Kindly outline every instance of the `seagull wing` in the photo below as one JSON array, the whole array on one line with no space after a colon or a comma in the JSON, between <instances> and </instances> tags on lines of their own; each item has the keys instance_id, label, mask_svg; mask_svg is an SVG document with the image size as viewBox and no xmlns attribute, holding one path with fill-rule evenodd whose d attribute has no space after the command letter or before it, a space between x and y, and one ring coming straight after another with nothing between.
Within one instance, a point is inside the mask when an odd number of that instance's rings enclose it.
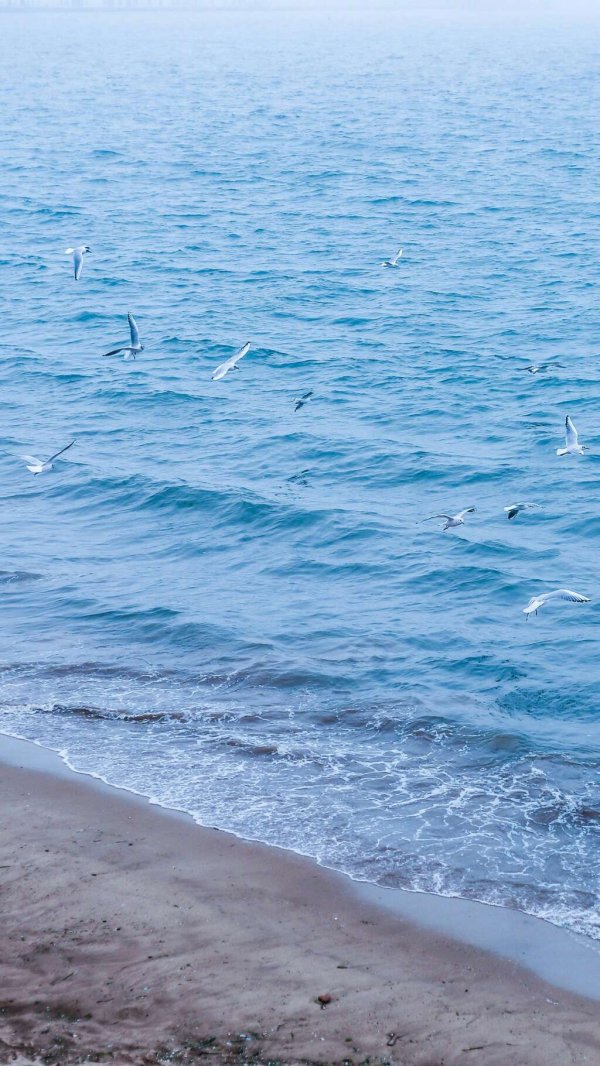
<instances>
[{"instance_id":1,"label":"seagull wing","mask_svg":"<svg viewBox=\"0 0 600 1066\"><path fill-rule=\"evenodd\" d=\"M577 446L578 442L578 434L569 416L566 416L565 424L566 430L566 443L567 447Z\"/></svg>"},{"instance_id":2,"label":"seagull wing","mask_svg":"<svg viewBox=\"0 0 600 1066\"><path fill-rule=\"evenodd\" d=\"M248 342L227 360L218 366L212 374L212 380L219 380L225 376L229 370L233 369L242 358L246 355L250 348L250 343Z\"/></svg>"},{"instance_id":3,"label":"seagull wing","mask_svg":"<svg viewBox=\"0 0 600 1066\"><path fill-rule=\"evenodd\" d=\"M103 357L111 356L117 354L121 352L129 349L122 346L105 353L103 353Z\"/></svg>"},{"instance_id":4,"label":"seagull wing","mask_svg":"<svg viewBox=\"0 0 600 1066\"><path fill-rule=\"evenodd\" d=\"M545 602L551 600L563 600L571 602L577 602L581 603L586 602L590 602L590 598L576 592L566 589L558 589L546 594L542 598Z\"/></svg>"},{"instance_id":5,"label":"seagull wing","mask_svg":"<svg viewBox=\"0 0 600 1066\"><path fill-rule=\"evenodd\" d=\"M219 380L225 376L232 367L234 365L230 359L225 362L219 365L214 371L212 375L212 380Z\"/></svg>"},{"instance_id":6,"label":"seagull wing","mask_svg":"<svg viewBox=\"0 0 600 1066\"><path fill-rule=\"evenodd\" d=\"M232 366L235 366L248 352L250 348L250 343L248 342L233 355L230 361Z\"/></svg>"},{"instance_id":7,"label":"seagull wing","mask_svg":"<svg viewBox=\"0 0 600 1066\"><path fill-rule=\"evenodd\" d=\"M475 512L476 508L474 507L470 507L465 509L460 512L455 516L454 517L458 519L462 519L466 514Z\"/></svg>"},{"instance_id":8,"label":"seagull wing","mask_svg":"<svg viewBox=\"0 0 600 1066\"><path fill-rule=\"evenodd\" d=\"M73 446L77 442L74 440L64 447L56 453L51 456L46 462L49 463L61 455Z\"/></svg>"},{"instance_id":9,"label":"seagull wing","mask_svg":"<svg viewBox=\"0 0 600 1066\"><path fill-rule=\"evenodd\" d=\"M397 263L398 259L402 256L403 252L403 248L400 248L397 252L396 254L391 261L395 264Z\"/></svg>"},{"instance_id":10,"label":"seagull wing","mask_svg":"<svg viewBox=\"0 0 600 1066\"><path fill-rule=\"evenodd\" d=\"M37 458L30 455L22 455L19 457L25 461L25 462L30 463L34 465L43 465L43 462Z\"/></svg>"},{"instance_id":11,"label":"seagull wing","mask_svg":"<svg viewBox=\"0 0 600 1066\"><path fill-rule=\"evenodd\" d=\"M508 521L514 519L521 509L518 505L514 505L510 507L505 507L504 509L507 514Z\"/></svg>"},{"instance_id":12,"label":"seagull wing","mask_svg":"<svg viewBox=\"0 0 600 1066\"><path fill-rule=\"evenodd\" d=\"M73 252L74 274L75 280L79 280L82 272L83 264L83 254L77 249Z\"/></svg>"},{"instance_id":13,"label":"seagull wing","mask_svg":"<svg viewBox=\"0 0 600 1066\"><path fill-rule=\"evenodd\" d=\"M427 518L422 520L422 521L426 521L431 520L438 518L442 518L447 520L450 521L455 516L451 516L446 514L435 514L437 515L430 516Z\"/></svg>"},{"instance_id":14,"label":"seagull wing","mask_svg":"<svg viewBox=\"0 0 600 1066\"><path fill-rule=\"evenodd\" d=\"M131 313L128 313L128 319L130 331L131 341L131 346L136 348L139 344L139 333L138 328L136 322Z\"/></svg>"}]
</instances>

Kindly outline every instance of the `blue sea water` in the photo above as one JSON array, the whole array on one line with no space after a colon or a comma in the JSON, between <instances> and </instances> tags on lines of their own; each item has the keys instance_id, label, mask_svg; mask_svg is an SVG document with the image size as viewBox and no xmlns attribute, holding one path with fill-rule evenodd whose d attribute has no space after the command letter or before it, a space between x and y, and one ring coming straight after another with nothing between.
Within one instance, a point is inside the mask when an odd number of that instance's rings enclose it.
<instances>
[{"instance_id":1,"label":"blue sea water","mask_svg":"<svg viewBox=\"0 0 600 1066\"><path fill-rule=\"evenodd\" d=\"M292 19L185 15L2 16L0 53L0 222L1 594L0 728L62 750L73 766L191 812L200 822L295 849L362 879L511 906L600 939L599 570L599 291L600 40L597 31L510 28L360 19ZM521 610L532 595L564 585L591 596L591 604L549 606L527 622ZM127 311L136 315L146 349L134 363L100 357L127 334ZM48 455L75 437L78 444L43 478L28 475L20 454ZM585 457L556 458L568 412L591 450ZM248 339L253 346L238 372L212 383L211 371ZM422 519L470 506L478 508L455 533ZM79 284L64 249L79 242L91 245ZM541 507L508 523L503 506L528 499ZM533 377L523 367L554 359L563 366ZM398 271L379 265L403 245ZM311 388L315 397L297 413L294 401Z\"/></svg>"}]
</instances>

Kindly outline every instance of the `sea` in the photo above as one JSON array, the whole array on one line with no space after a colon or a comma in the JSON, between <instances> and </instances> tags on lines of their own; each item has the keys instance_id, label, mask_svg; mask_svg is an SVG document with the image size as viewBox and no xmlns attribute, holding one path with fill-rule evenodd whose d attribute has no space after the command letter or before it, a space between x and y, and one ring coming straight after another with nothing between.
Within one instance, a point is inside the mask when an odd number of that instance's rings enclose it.
<instances>
[{"instance_id":1,"label":"sea","mask_svg":"<svg viewBox=\"0 0 600 1066\"><path fill-rule=\"evenodd\" d=\"M536 24L327 10L319 11L0 13L0 436L0 730L58 750L72 767L189 813L200 823L301 853L363 881L515 908L600 940L600 659L597 627L600 619L600 194L600 32L597 26ZM591 602L550 604L527 620L522 610L534 594L566 586ZM127 312L136 317L144 349L134 361L102 354L128 338ZM557 458L569 414L590 452ZM74 439L77 443L41 477L27 471L23 453L46 458ZM251 348L235 372L213 382L214 368L249 340ZM429 516L470 508L463 526L447 531ZM65 248L89 244L79 282ZM509 522L504 508L516 501L537 504ZM396 269L380 264L403 247Z\"/></svg>"}]
</instances>

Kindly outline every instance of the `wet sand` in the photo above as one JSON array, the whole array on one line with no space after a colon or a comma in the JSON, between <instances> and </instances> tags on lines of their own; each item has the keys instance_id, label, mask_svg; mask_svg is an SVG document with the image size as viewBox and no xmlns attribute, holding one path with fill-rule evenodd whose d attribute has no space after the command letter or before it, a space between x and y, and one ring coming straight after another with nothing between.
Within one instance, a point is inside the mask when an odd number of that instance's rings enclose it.
<instances>
[{"instance_id":1,"label":"wet sand","mask_svg":"<svg viewBox=\"0 0 600 1066\"><path fill-rule=\"evenodd\" d=\"M600 1004L546 983L514 963L406 922L390 911L360 898L346 879L283 851L241 841L225 833L197 827L190 819L70 773L53 774L1 764L0 787L3 814L0 853L0 1062L113 1062L118 1064L168 1062L394 1063L409 1066L596 1066L600 1061Z\"/></svg>"}]
</instances>

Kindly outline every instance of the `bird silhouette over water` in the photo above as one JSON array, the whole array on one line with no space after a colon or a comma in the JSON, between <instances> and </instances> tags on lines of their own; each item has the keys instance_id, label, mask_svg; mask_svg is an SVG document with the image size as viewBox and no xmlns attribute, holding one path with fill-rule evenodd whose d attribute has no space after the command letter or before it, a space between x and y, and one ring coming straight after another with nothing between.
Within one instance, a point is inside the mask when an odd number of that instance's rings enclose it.
<instances>
[{"instance_id":1,"label":"bird silhouette over water","mask_svg":"<svg viewBox=\"0 0 600 1066\"><path fill-rule=\"evenodd\" d=\"M580 445L578 439L578 433L570 417L567 415L565 421L565 447L557 449L555 453L559 456L570 454L576 454L583 455L586 449L588 450L587 446Z\"/></svg>"},{"instance_id":2,"label":"bird silhouette over water","mask_svg":"<svg viewBox=\"0 0 600 1066\"><path fill-rule=\"evenodd\" d=\"M215 381L224 378L229 371L234 369L238 369L237 365L240 360L247 354L250 349L250 342L248 342L231 357L216 368L212 375L212 380Z\"/></svg>"},{"instance_id":3,"label":"bird silhouette over water","mask_svg":"<svg viewBox=\"0 0 600 1066\"><path fill-rule=\"evenodd\" d=\"M398 261L402 256L403 252L403 248L400 248L395 256L381 262L381 266L385 267L394 268L398 267Z\"/></svg>"},{"instance_id":4,"label":"bird silhouette over water","mask_svg":"<svg viewBox=\"0 0 600 1066\"><path fill-rule=\"evenodd\" d=\"M476 511L476 507L469 507L452 516L445 514L437 514L426 519L423 521L428 521L437 518L442 518L446 520L445 524L442 528L442 531L457 527L464 524L464 516L469 513L472 513Z\"/></svg>"},{"instance_id":5,"label":"bird silhouette over water","mask_svg":"<svg viewBox=\"0 0 600 1066\"><path fill-rule=\"evenodd\" d=\"M297 411L303 407L310 399L314 394L314 390L309 390L298 399L295 404L294 411Z\"/></svg>"},{"instance_id":6,"label":"bird silhouette over water","mask_svg":"<svg viewBox=\"0 0 600 1066\"><path fill-rule=\"evenodd\" d=\"M26 461L28 470L35 475L47 472L53 468L53 461L73 446L77 442L73 440L66 446L61 449L46 460L41 460L30 455L22 455L21 458Z\"/></svg>"},{"instance_id":7,"label":"bird silhouette over water","mask_svg":"<svg viewBox=\"0 0 600 1066\"><path fill-rule=\"evenodd\" d=\"M531 598L527 606L522 609L526 617L535 612L536 616L538 611L546 603L560 600L569 602L584 603L590 602L590 598L576 592L566 589L557 589Z\"/></svg>"},{"instance_id":8,"label":"bird silhouette over water","mask_svg":"<svg viewBox=\"0 0 600 1066\"><path fill-rule=\"evenodd\" d=\"M123 352L125 360L131 359L135 360L136 354L144 350L144 346L140 343L139 332L136 322L132 314L128 313L128 319L130 331L130 345L122 345L116 348L112 349L108 352L104 353L104 357L115 355Z\"/></svg>"},{"instance_id":9,"label":"bird silhouette over water","mask_svg":"<svg viewBox=\"0 0 600 1066\"><path fill-rule=\"evenodd\" d=\"M83 258L85 254L91 252L91 250L87 245L83 245L73 248L67 248L65 254L71 254L73 258L74 276L75 280L78 281L81 275L83 267Z\"/></svg>"}]
</instances>

